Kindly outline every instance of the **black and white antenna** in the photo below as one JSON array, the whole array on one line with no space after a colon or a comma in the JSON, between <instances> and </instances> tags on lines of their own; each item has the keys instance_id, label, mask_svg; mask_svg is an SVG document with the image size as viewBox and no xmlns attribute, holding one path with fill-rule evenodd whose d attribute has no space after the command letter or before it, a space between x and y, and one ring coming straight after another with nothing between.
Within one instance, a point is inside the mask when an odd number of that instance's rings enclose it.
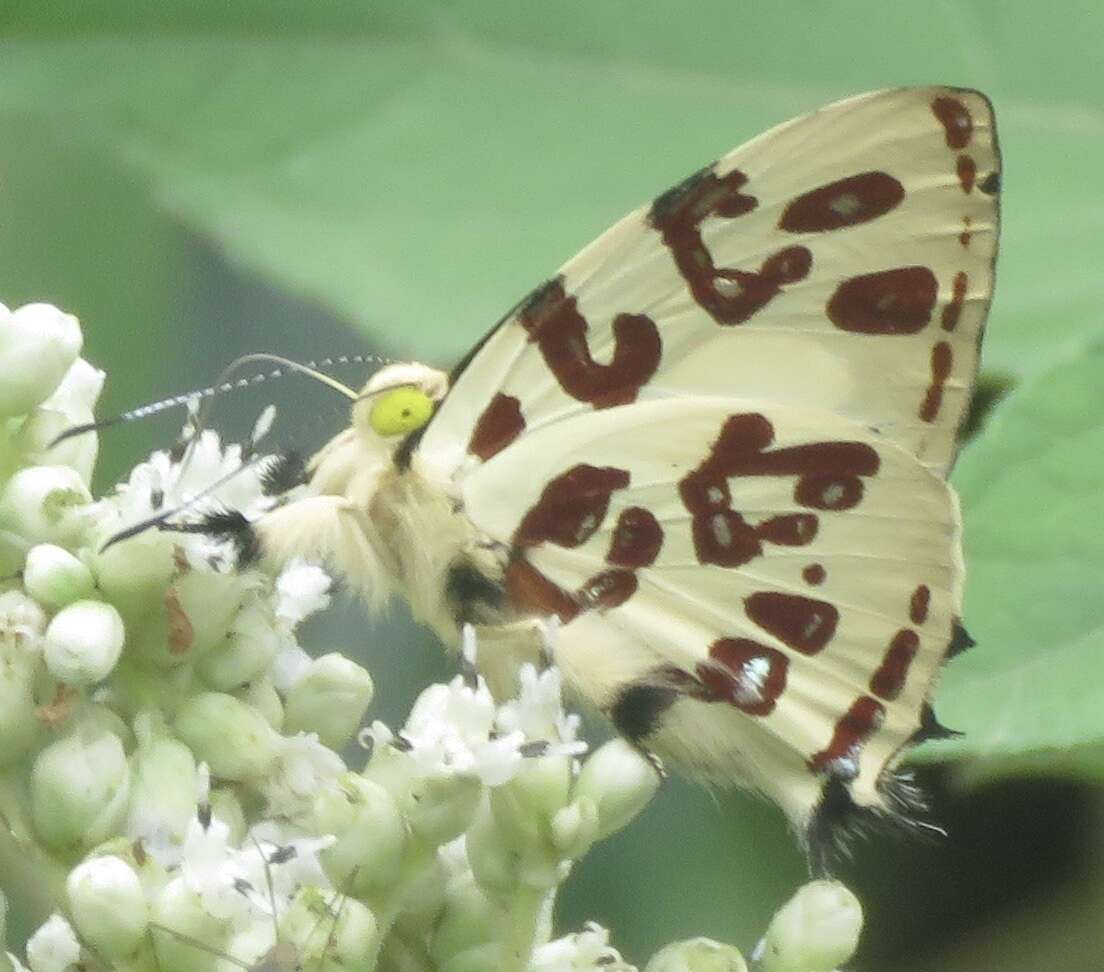
<instances>
[{"instance_id":1,"label":"black and white antenna","mask_svg":"<svg viewBox=\"0 0 1104 972\"><path fill-rule=\"evenodd\" d=\"M51 448L67 439L122 423L144 419L176 407L197 405L232 391L246 388L283 377L293 372L305 374L333 388L351 400L355 400L356 394L347 386L321 371L322 368L354 364L381 365L391 363L391 359L373 354L343 355L302 363L276 355L264 353L252 353L240 357L231 363L212 385L149 403L105 419L70 427L59 434L50 444ZM242 366L259 361L276 362L280 367L249 376L230 380L230 375Z\"/></svg>"}]
</instances>

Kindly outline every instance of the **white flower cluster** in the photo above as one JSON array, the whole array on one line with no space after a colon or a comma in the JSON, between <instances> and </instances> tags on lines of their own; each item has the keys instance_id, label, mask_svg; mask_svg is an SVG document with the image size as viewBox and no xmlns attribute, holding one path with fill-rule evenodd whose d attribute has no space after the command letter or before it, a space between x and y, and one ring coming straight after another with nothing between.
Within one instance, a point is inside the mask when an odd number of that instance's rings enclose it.
<instances>
[{"instance_id":1,"label":"white flower cluster","mask_svg":"<svg viewBox=\"0 0 1104 972\"><path fill-rule=\"evenodd\" d=\"M466 631L464 674L423 691L402 730L363 722L374 692L370 673L337 652L312 659L296 642L295 626L328 603L329 578L315 565L237 569L223 542L206 534L149 529L105 547L120 531L196 498L248 514L264 505L262 461L208 431L138 466L110 496L95 500L90 489L98 442L92 433L53 444L60 431L89 422L105 375L79 358L82 340L76 319L46 305L0 308L0 838L0 874L35 875L57 907L16 957L6 939L4 894L0 893L0 972L255 970L481 972L574 972L629 969L597 925L554 940L551 915L555 894L575 861L598 840L626 825L652 797L660 780L648 759L618 739L584 758L577 717L564 713L558 671L523 668L517 698L498 704L476 672L474 632ZM809 885L774 921L755 958L767 972L820 972L843 962L855 947L860 919L857 902L837 885ZM697 938L665 948L647 966L648 972L746 968L732 947ZM362 768L350 769L338 753L356 739L369 751ZM273 419L266 411L253 435L255 443Z\"/></svg>"}]
</instances>

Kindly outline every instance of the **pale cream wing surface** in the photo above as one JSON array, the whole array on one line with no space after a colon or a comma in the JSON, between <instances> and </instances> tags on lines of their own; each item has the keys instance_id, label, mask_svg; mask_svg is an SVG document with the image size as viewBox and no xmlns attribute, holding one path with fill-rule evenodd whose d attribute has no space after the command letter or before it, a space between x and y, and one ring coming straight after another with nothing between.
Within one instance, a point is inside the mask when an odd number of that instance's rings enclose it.
<instances>
[{"instance_id":1,"label":"pale cream wing surface","mask_svg":"<svg viewBox=\"0 0 1104 972\"><path fill-rule=\"evenodd\" d=\"M767 793L800 824L808 820L827 778L843 779L857 804L887 810L881 776L917 728L959 612L961 573L957 504L945 483L892 441L827 412L770 402L700 396L654 400L589 413L530 433L463 479L461 501L480 531L518 552L508 578L514 600L564 621L555 641L557 662L576 689L609 713L630 686L672 686L679 696L643 742L710 776L744 783Z\"/></svg>"},{"instance_id":2,"label":"pale cream wing surface","mask_svg":"<svg viewBox=\"0 0 1104 972\"><path fill-rule=\"evenodd\" d=\"M725 156L614 225L504 319L457 373L454 387L425 434L420 451L439 471L467 470L525 432L589 411L665 395L728 395L816 408L879 431L939 473L947 472L974 381L980 337L992 290L997 238L999 162L991 108L984 96L969 90L933 87L888 90L852 98L777 127Z\"/></svg>"}]
</instances>

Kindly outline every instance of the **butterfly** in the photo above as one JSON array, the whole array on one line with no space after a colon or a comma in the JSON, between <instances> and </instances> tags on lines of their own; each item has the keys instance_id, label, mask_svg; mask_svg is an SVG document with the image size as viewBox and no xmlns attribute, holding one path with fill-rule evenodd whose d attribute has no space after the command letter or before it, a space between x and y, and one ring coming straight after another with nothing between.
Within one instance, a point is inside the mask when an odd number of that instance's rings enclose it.
<instances>
[{"instance_id":1,"label":"butterfly","mask_svg":"<svg viewBox=\"0 0 1104 972\"><path fill-rule=\"evenodd\" d=\"M206 529L236 536L240 548L281 560L296 556L325 560L375 605L400 592L420 619L454 645L464 624L475 625L486 677L502 691L522 660L540 660L548 618L557 622L551 652L567 683L638 747L706 779L751 788L779 804L814 857L855 816L906 817L916 794L899 761L913 743L945 734L929 703L944 660L971 643L960 621L964 569L957 498L947 481L975 379L997 248L1000 163L991 104L976 90L918 86L863 94L778 126L700 170L622 219L518 303L449 373L412 362L375 371L353 402L351 424L314 455L285 501L255 519L212 517Z\"/></svg>"}]
</instances>

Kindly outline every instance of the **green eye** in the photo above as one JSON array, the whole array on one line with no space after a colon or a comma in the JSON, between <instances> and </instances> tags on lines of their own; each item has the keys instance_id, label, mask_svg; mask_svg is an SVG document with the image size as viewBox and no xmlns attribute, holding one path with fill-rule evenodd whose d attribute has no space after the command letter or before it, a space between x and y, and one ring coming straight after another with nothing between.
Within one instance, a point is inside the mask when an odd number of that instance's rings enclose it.
<instances>
[{"instance_id":1,"label":"green eye","mask_svg":"<svg viewBox=\"0 0 1104 972\"><path fill-rule=\"evenodd\" d=\"M393 436L413 431L425 425L432 415L434 406L431 398L423 391L414 387L403 387L388 392L380 397L372 408L370 415L370 423L373 430L381 436Z\"/></svg>"}]
</instances>

